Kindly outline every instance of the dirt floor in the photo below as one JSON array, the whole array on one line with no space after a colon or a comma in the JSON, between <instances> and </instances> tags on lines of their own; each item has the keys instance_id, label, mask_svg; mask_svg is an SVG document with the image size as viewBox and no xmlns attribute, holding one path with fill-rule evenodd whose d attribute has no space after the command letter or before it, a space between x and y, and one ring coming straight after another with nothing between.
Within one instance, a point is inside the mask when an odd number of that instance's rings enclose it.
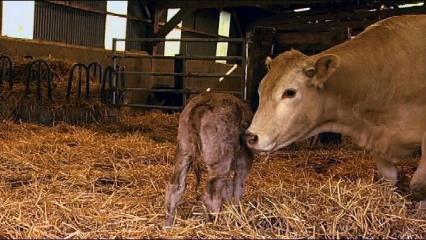
<instances>
[{"instance_id":1,"label":"dirt floor","mask_svg":"<svg viewBox=\"0 0 426 240\"><path fill-rule=\"evenodd\" d=\"M414 169L414 161L401 167L403 178L401 186L396 190L377 180L373 158L365 152L354 147L345 138L343 146L322 149L309 147L307 143L299 143L275 154L258 156L250 175L243 203L239 205L226 205L221 213L210 221L193 188L195 178L191 174L185 200L179 209L175 227L170 230L162 230L165 217L163 202L165 186L172 168L178 114L168 115L156 112L151 112L137 116L129 116L118 124L76 126L65 124L57 124L53 127L41 126L35 124L4 122L0 124L0 237L15 238L58 238L167 237L173 238L186 237L288 238L305 237L311 238L328 237L376 237L389 238L426 237L426 215L417 213L408 195L407 182Z\"/></svg>"}]
</instances>

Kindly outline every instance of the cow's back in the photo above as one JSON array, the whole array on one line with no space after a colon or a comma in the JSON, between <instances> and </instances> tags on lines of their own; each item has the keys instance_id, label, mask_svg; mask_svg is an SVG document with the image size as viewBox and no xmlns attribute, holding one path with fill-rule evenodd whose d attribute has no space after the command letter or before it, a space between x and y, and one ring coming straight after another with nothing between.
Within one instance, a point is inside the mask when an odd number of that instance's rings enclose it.
<instances>
[{"instance_id":1,"label":"cow's back","mask_svg":"<svg viewBox=\"0 0 426 240\"><path fill-rule=\"evenodd\" d=\"M339 56L341 61L340 66L329 82L333 90L342 95L352 97L354 101L365 100L366 102L373 101L379 101L383 104L405 101L414 101L426 103L426 55L426 15L407 15L405 16L392 17L378 22L370 26L362 33L350 40L327 50L323 53L331 53Z\"/></svg>"}]
</instances>

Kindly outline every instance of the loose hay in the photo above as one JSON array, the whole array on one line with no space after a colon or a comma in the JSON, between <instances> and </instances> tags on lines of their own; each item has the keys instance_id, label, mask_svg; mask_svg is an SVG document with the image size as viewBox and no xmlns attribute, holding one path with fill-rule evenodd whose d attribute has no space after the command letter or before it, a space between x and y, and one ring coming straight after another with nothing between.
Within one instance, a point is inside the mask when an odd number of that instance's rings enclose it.
<instances>
[{"instance_id":1,"label":"loose hay","mask_svg":"<svg viewBox=\"0 0 426 240\"><path fill-rule=\"evenodd\" d=\"M168 237L173 238L192 237L285 238L308 237L312 238L327 237L370 237L397 238L426 237L426 217L416 214L408 196L375 179L374 163L369 155L346 142L342 148L310 149L305 142L274 154L258 156L250 176L242 205L229 205L210 223L193 189L194 180L191 174L184 202L179 209L175 227L169 231L161 229L165 219L163 205L164 189L172 168L178 114L168 115L157 112L148 112L140 116L128 116L119 124L73 126L66 124L59 124L53 127L40 126L28 123L16 124L6 121L0 124L0 237L27 238L45 238L152 237ZM404 174L411 174L414 164L404 168Z\"/></svg>"},{"instance_id":2,"label":"loose hay","mask_svg":"<svg viewBox=\"0 0 426 240\"><path fill-rule=\"evenodd\" d=\"M103 104L100 100L100 84L99 79L94 79L91 75L90 80L91 85L90 89L91 97L89 98L82 97L78 100L77 95L77 79L74 78L71 98L66 100L66 95L69 72L74 63L69 60L65 60L50 58L43 59L48 62L52 70L55 77L53 80L53 101L49 101L47 95L47 84L45 80L42 81L42 102L38 101L35 94L36 88L36 84L34 80L31 84L31 94L25 98L25 85L29 63L34 59L25 58L18 56L14 56L13 59L15 67L15 85L12 91L5 89L5 97L0 100L0 119L7 119L20 121L33 122L49 125L59 121L63 121L69 123L80 123L118 121L117 117L120 109ZM83 86L82 93L85 94L85 86ZM85 85L85 79L83 79L83 85Z\"/></svg>"}]
</instances>

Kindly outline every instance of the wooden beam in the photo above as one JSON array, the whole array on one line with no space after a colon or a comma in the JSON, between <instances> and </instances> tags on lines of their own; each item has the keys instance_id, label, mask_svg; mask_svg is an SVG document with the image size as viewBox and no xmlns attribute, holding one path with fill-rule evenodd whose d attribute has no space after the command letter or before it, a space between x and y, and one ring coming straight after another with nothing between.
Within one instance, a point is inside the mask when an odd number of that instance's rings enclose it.
<instances>
[{"instance_id":1,"label":"wooden beam","mask_svg":"<svg viewBox=\"0 0 426 240\"><path fill-rule=\"evenodd\" d=\"M239 35L241 38L244 37L243 34L240 22L236 13L235 10L230 11L232 12L232 16L235 23L235 25L237 29L237 31Z\"/></svg>"},{"instance_id":2,"label":"wooden beam","mask_svg":"<svg viewBox=\"0 0 426 240\"><path fill-rule=\"evenodd\" d=\"M151 13L147 5L149 3L147 2L142 0L138 0L138 3L141 10L143 10L144 13L147 18L152 20Z\"/></svg>"},{"instance_id":3,"label":"wooden beam","mask_svg":"<svg viewBox=\"0 0 426 240\"><path fill-rule=\"evenodd\" d=\"M363 9L353 9L345 11L333 12L329 12L321 14L314 14L301 16L296 14L290 15L285 15L269 17L260 19L255 21L255 25L277 25L284 24L301 23L305 23L317 21L322 22L328 20L336 20L340 21L349 20L355 21L356 20L361 20L368 19L372 20L377 19L381 19L392 16L396 15L407 14L413 14L417 13L419 14L426 13L426 9L423 7L411 7L413 8L397 9L387 9L379 11L369 11L369 9L361 8Z\"/></svg>"},{"instance_id":4,"label":"wooden beam","mask_svg":"<svg viewBox=\"0 0 426 240\"><path fill-rule=\"evenodd\" d=\"M183 27L177 26L175 27L183 32L194 33L202 35L208 37L217 38L224 37L219 35L207 32L198 30L195 29L182 26ZM162 22L160 22L159 25L160 27L166 25L166 23Z\"/></svg>"},{"instance_id":5,"label":"wooden beam","mask_svg":"<svg viewBox=\"0 0 426 240\"><path fill-rule=\"evenodd\" d=\"M260 82L266 74L265 59L272 54L272 48L275 36L275 29L271 28L256 28L253 32L249 34L249 46L248 59L247 86L247 99L249 103L253 110L257 109L259 102L259 97L257 91Z\"/></svg>"},{"instance_id":6,"label":"wooden beam","mask_svg":"<svg viewBox=\"0 0 426 240\"><path fill-rule=\"evenodd\" d=\"M183 18L189 14L193 13L196 9L194 8L185 8L187 9L182 9L175 15L162 27L154 34L154 38L163 38L181 22Z\"/></svg>"},{"instance_id":7,"label":"wooden beam","mask_svg":"<svg viewBox=\"0 0 426 240\"><path fill-rule=\"evenodd\" d=\"M340 31L320 32L297 32L281 33L277 33L276 40L275 42L280 45L329 45L339 43L344 41L347 37L347 33L342 28Z\"/></svg>"},{"instance_id":8,"label":"wooden beam","mask_svg":"<svg viewBox=\"0 0 426 240\"><path fill-rule=\"evenodd\" d=\"M233 7L256 6L281 5L286 4L296 4L302 2L299 0L159 0L154 3L157 9L174 8L218 8ZM319 3L324 2L324 0L304 0L303 3Z\"/></svg>"},{"instance_id":9,"label":"wooden beam","mask_svg":"<svg viewBox=\"0 0 426 240\"><path fill-rule=\"evenodd\" d=\"M261 19L249 24L249 29L256 26L275 27L279 31L326 31L332 28L339 27L364 27L387 17L405 14L426 14L426 8L422 7L412 7L414 8L398 9L388 9L380 11L369 11L365 9L361 10L336 12L314 15L297 16L289 17L284 15L279 17L277 16L265 18Z\"/></svg>"},{"instance_id":10,"label":"wooden beam","mask_svg":"<svg viewBox=\"0 0 426 240\"><path fill-rule=\"evenodd\" d=\"M153 34L150 36L154 36L155 32L156 34L160 28L160 20L162 15L165 11L164 9L160 9L158 10L154 10L154 19ZM152 48L153 50L152 55L156 55L162 51L164 47L164 43L159 43L157 44L153 44Z\"/></svg>"}]
</instances>

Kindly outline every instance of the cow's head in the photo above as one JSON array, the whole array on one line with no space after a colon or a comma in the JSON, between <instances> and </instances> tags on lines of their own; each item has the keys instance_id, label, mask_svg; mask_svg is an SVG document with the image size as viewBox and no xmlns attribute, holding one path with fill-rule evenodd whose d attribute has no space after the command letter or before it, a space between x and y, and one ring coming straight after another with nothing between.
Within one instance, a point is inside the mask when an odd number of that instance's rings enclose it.
<instances>
[{"instance_id":1,"label":"cow's head","mask_svg":"<svg viewBox=\"0 0 426 240\"><path fill-rule=\"evenodd\" d=\"M258 89L260 101L259 107L255 114L252 122L246 134L247 143L250 148L259 151L272 151L286 146L298 140L308 137L312 131L319 123L324 106L325 100L323 96L324 83L334 72L339 65L339 60L338 56L330 54L322 54L309 57L297 51L293 50L280 55L273 60L269 58L265 61L269 71L262 81Z\"/></svg>"}]
</instances>

